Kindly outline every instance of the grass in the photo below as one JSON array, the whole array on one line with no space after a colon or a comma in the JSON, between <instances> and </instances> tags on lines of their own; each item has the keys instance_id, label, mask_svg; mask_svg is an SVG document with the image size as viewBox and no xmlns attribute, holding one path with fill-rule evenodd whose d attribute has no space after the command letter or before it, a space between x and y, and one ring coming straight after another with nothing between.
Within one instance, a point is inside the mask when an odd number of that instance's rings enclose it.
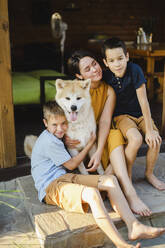
<instances>
[{"instance_id":1,"label":"grass","mask_svg":"<svg viewBox=\"0 0 165 248\"><path fill-rule=\"evenodd\" d=\"M21 191L17 190L0 190L0 197L4 197L8 198L12 199L10 198L19 199L24 199L17 195L13 195L12 193L18 193ZM0 204L3 204L13 209L15 209L15 210L20 212L20 210L11 204L10 204L6 201L1 201L0 199Z\"/></svg>"}]
</instances>

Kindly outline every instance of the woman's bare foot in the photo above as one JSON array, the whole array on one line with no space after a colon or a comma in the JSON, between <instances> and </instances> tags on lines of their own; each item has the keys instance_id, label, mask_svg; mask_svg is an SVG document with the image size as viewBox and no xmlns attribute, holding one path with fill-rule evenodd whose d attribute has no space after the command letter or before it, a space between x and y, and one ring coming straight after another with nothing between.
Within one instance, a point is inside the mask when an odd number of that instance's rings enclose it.
<instances>
[{"instance_id":1,"label":"woman's bare foot","mask_svg":"<svg viewBox=\"0 0 165 248\"><path fill-rule=\"evenodd\" d=\"M165 183L164 182L159 180L154 174L150 174L152 175L146 175L146 177L149 183L154 187L159 190L165 190Z\"/></svg>"},{"instance_id":2,"label":"woman's bare foot","mask_svg":"<svg viewBox=\"0 0 165 248\"><path fill-rule=\"evenodd\" d=\"M155 238L163 234L164 232L165 234L165 229L164 227L162 228L153 227L144 225L137 221L133 223L132 230L128 232L128 236L130 240L143 239L150 239Z\"/></svg>"},{"instance_id":3,"label":"woman's bare foot","mask_svg":"<svg viewBox=\"0 0 165 248\"><path fill-rule=\"evenodd\" d=\"M127 197L127 199L129 203L129 205L133 213L143 216L150 216L152 214L151 210L147 207L137 195L133 195L135 196Z\"/></svg>"}]
</instances>

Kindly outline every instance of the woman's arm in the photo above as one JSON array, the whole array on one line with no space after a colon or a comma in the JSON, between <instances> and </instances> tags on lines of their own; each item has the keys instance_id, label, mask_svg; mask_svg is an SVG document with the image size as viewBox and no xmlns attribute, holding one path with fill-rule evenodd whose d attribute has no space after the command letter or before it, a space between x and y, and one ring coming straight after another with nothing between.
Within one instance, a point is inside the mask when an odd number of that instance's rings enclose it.
<instances>
[{"instance_id":1,"label":"woman's arm","mask_svg":"<svg viewBox=\"0 0 165 248\"><path fill-rule=\"evenodd\" d=\"M110 130L111 123L114 110L116 101L116 96L114 91L112 87L109 86L108 91L107 99L102 113L99 121L98 130L98 145L97 150L101 152L101 154L102 154L106 140Z\"/></svg>"},{"instance_id":2,"label":"woman's arm","mask_svg":"<svg viewBox=\"0 0 165 248\"><path fill-rule=\"evenodd\" d=\"M114 91L112 87L109 86L108 91L107 98L105 103L104 108L99 121L98 130L98 137L97 150L95 154L92 157L88 165L88 167L92 167L87 171L95 171L100 163L102 154L106 140L110 130L111 123L114 110L116 101L116 96Z\"/></svg>"},{"instance_id":3,"label":"woman's arm","mask_svg":"<svg viewBox=\"0 0 165 248\"><path fill-rule=\"evenodd\" d=\"M146 133L145 138L146 142L149 146L154 147L161 142L161 138L158 133L153 128L151 114L149 103L147 97L146 88L145 84L142 84L136 91L139 103L141 108L145 123L146 129Z\"/></svg>"}]
</instances>

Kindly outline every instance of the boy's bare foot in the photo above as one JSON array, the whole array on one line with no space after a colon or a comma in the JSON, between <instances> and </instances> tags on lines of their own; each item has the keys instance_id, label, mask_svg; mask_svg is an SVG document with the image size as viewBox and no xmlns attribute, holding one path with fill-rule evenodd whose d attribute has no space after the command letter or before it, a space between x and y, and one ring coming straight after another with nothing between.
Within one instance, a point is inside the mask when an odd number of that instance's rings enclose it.
<instances>
[{"instance_id":1,"label":"boy's bare foot","mask_svg":"<svg viewBox=\"0 0 165 248\"><path fill-rule=\"evenodd\" d=\"M149 183L153 185L152 186L159 190L165 190L165 183L164 182L159 180L154 174L150 174L152 175L146 175L146 177Z\"/></svg>"},{"instance_id":2,"label":"boy's bare foot","mask_svg":"<svg viewBox=\"0 0 165 248\"><path fill-rule=\"evenodd\" d=\"M147 207L137 195L130 197L129 196L129 200L127 196L127 199L129 203L129 205L133 213L143 216L150 216L152 214L151 210Z\"/></svg>"},{"instance_id":3,"label":"boy's bare foot","mask_svg":"<svg viewBox=\"0 0 165 248\"><path fill-rule=\"evenodd\" d=\"M127 168L128 176L129 177L131 182L132 182L132 166L131 169Z\"/></svg>"},{"instance_id":4,"label":"boy's bare foot","mask_svg":"<svg viewBox=\"0 0 165 248\"><path fill-rule=\"evenodd\" d=\"M140 242L139 244L138 242L135 246L133 245L129 245L128 243L126 244L117 246L117 248L140 248L141 246Z\"/></svg>"},{"instance_id":5,"label":"boy's bare foot","mask_svg":"<svg viewBox=\"0 0 165 248\"><path fill-rule=\"evenodd\" d=\"M150 239L155 238L163 234L164 232L165 234L165 228L160 228L148 226L144 225L137 221L133 223L132 229L133 230L129 231L128 236L130 240L143 239Z\"/></svg>"}]
</instances>

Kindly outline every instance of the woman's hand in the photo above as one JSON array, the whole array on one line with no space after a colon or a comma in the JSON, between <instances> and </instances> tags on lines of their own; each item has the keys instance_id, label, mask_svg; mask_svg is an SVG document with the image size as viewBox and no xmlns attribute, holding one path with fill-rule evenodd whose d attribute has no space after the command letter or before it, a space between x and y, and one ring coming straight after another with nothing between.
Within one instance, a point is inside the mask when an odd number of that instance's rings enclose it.
<instances>
[{"instance_id":1,"label":"woman's hand","mask_svg":"<svg viewBox=\"0 0 165 248\"><path fill-rule=\"evenodd\" d=\"M70 136L65 135L64 138L64 142L69 149L73 149L77 147L76 146L81 142L78 140L73 140L68 137Z\"/></svg>"},{"instance_id":2,"label":"woman's hand","mask_svg":"<svg viewBox=\"0 0 165 248\"><path fill-rule=\"evenodd\" d=\"M88 164L88 168L90 169L86 169L87 171L92 172L96 171L98 167L100 164L101 159L101 155L100 152L96 151L91 158Z\"/></svg>"}]
</instances>

